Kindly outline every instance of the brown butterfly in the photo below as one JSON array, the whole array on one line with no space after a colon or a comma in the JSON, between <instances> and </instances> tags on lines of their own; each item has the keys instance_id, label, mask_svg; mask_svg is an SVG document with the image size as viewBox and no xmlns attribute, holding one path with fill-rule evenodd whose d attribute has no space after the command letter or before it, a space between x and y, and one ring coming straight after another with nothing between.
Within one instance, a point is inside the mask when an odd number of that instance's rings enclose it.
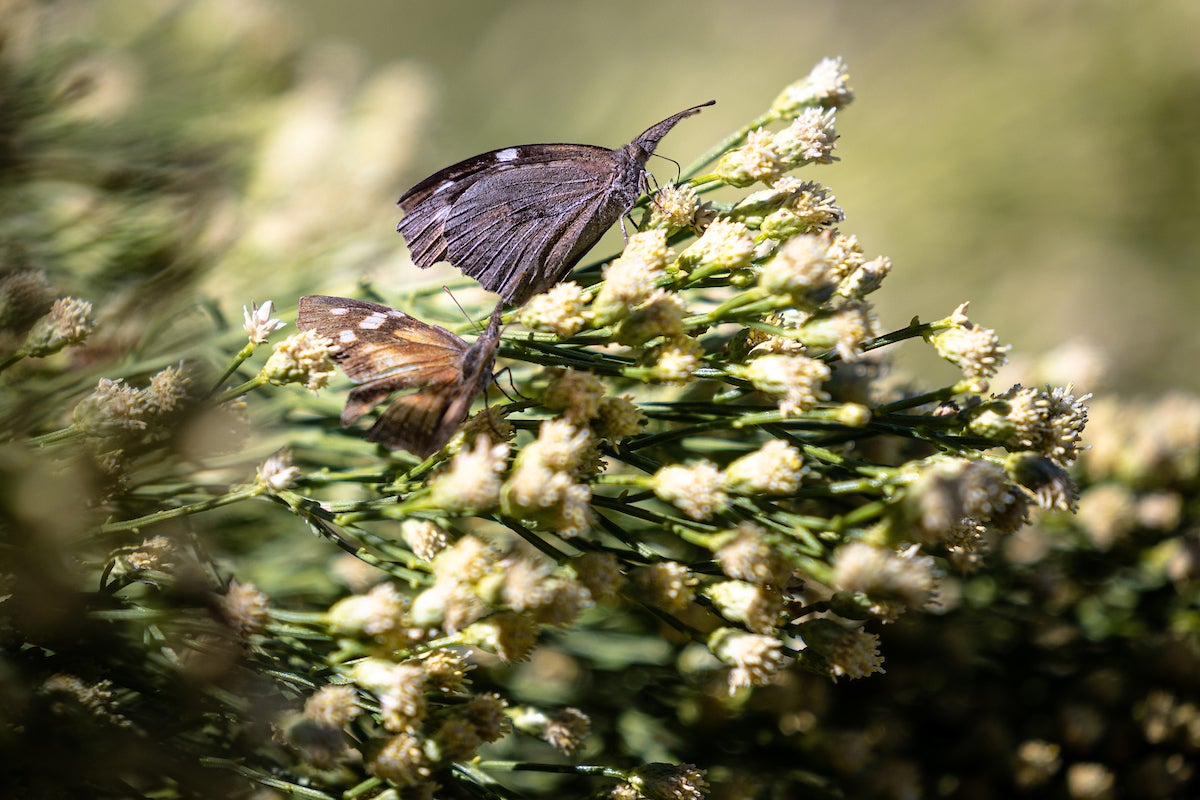
<instances>
[{"instance_id":1,"label":"brown butterfly","mask_svg":"<svg viewBox=\"0 0 1200 800\"><path fill-rule=\"evenodd\" d=\"M511 304L518 304L558 283L615 222L630 210L645 186L645 164L663 137L683 119L716 102L712 101L680 112L648 128L631 143L617 150L583 144L534 144L508 147L475 156L440 170L405 192L398 202L405 214L396 228L407 241L414 263L425 269L445 259Z\"/></svg>"},{"instance_id":2,"label":"brown butterfly","mask_svg":"<svg viewBox=\"0 0 1200 800\"><path fill-rule=\"evenodd\" d=\"M497 305L483 333L470 345L453 333L386 306L355 299L327 296L306 296L299 299L298 329L312 330L333 341L339 349L332 355L349 379L360 385L351 390L340 419L346 427L398 390L417 388L416 392L400 396L390 403L366 434L367 439L393 449L401 448L425 458L442 448L465 418L474 399L490 378L500 335L501 305Z\"/></svg>"}]
</instances>

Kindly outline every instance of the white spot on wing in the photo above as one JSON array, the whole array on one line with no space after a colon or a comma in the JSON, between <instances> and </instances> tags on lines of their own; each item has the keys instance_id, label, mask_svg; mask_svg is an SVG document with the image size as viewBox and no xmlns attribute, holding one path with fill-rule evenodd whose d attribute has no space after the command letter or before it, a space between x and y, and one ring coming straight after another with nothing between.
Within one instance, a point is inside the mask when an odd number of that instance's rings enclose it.
<instances>
[{"instance_id":1,"label":"white spot on wing","mask_svg":"<svg viewBox=\"0 0 1200 800\"><path fill-rule=\"evenodd\" d=\"M365 330L372 330L379 329L386 321L387 315L379 312L374 312L361 320L358 327Z\"/></svg>"},{"instance_id":2,"label":"white spot on wing","mask_svg":"<svg viewBox=\"0 0 1200 800\"><path fill-rule=\"evenodd\" d=\"M495 153L495 159L499 162L510 162L516 160L519 156L519 149L515 147L511 147L500 150Z\"/></svg>"},{"instance_id":3,"label":"white spot on wing","mask_svg":"<svg viewBox=\"0 0 1200 800\"><path fill-rule=\"evenodd\" d=\"M345 329L339 332L338 341L345 344L353 342L357 340L357 335L351 330Z\"/></svg>"},{"instance_id":4,"label":"white spot on wing","mask_svg":"<svg viewBox=\"0 0 1200 800\"><path fill-rule=\"evenodd\" d=\"M343 306L344 307L336 307L329 309L329 314L332 316L341 316L347 314L349 310L348 308Z\"/></svg>"}]
</instances>

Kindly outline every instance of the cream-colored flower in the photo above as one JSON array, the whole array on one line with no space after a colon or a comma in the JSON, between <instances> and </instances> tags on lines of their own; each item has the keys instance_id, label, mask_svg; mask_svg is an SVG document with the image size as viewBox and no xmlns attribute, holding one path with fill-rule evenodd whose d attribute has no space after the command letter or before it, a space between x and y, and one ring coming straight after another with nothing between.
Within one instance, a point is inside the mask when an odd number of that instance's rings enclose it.
<instances>
[{"instance_id":1,"label":"cream-colored flower","mask_svg":"<svg viewBox=\"0 0 1200 800\"><path fill-rule=\"evenodd\" d=\"M702 460L690 465L670 465L662 468L653 476L653 490L659 498L675 506L693 519L701 520L710 518L727 506L729 498L724 489L724 476L714 463Z\"/></svg>"},{"instance_id":2,"label":"cream-colored flower","mask_svg":"<svg viewBox=\"0 0 1200 800\"><path fill-rule=\"evenodd\" d=\"M262 369L263 376L273 384L300 383L313 392L324 387L336 370L332 357L335 347L333 341L311 330L306 330L293 335L275 345L273 352Z\"/></svg>"},{"instance_id":3,"label":"cream-colored flower","mask_svg":"<svg viewBox=\"0 0 1200 800\"><path fill-rule=\"evenodd\" d=\"M785 495L794 493L799 487L803 476L808 471L798 450L782 440L772 439L764 444L761 448L737 459L728 466L724 473L726 487L732 492L745 495Z\"/></svg>"},{"instance_id":4,"label":"cream-colored flower","mask_svg":"<svg viewBox=\"0 0 1200 800\"><path fill-rule=\"evenodd\" d=\"M584 327L588 293L573 281L567 281L555 285L545 292L530 299L519 313L519 321L527 327L552 331L563 338L572 336Z\"/></svg>"}]
</instances>

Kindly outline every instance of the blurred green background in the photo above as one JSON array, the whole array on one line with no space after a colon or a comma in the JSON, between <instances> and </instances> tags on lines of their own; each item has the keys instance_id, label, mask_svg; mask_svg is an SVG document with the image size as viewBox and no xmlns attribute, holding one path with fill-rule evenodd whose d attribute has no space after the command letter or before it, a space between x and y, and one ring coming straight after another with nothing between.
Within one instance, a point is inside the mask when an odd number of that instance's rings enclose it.
<instances>
[{"instance_id":1,"label":"blurred green background","mask_svg":"<svg viewBox=\"0 0 1200 800\"><path fill-rule=\"evenodd\" d=\"M329 3L322 0L298 0L289 7L305 34L341 42L337 57L368 71L399 61L428 83L430 101L407 168L412 181L460 158L495 147L535 141L573 141L618 146L654 121L689 105L716 98L718 105L675 129L659 151L684 163L765 108L781 87L802 76L823 56L844 56L858 100L838 118L840 163L800 173L829 185L848 214L843 230L858 235L868 254L888 254L897 268L875 300L885 328L947 315L960 301L971 300L971 317L997 330L1018 354L1035 356L1074 342L1088 342L1103 350L1109 366L1102 380L1064 367L1086 389L1152 394L1168 387L1200 388L1200 339L1193 322L1200 289L1200 3L1191 0L1133 3L1111 0L892 3L742 0L575 3L553 0ZM662 180L675 168L662 160L651 165Z\"/></svg>"}]
</instances>

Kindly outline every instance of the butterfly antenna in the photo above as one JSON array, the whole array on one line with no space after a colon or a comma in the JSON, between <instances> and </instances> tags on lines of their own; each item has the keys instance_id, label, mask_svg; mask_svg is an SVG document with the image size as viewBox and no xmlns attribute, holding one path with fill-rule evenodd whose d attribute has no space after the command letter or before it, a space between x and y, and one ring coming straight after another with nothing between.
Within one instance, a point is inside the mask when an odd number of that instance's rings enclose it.
<instances>
[{"instance_id":1,"label":"butterfly antenna","mask_svg":"<svg viewBox=\"0 0 1200 800\"><path fill-rule=\"evenodd\" d=\"M676 168L676 176L673 182L678 183L681 177L682 169L679 162L669 157L652 152L651 156L660 158L674 164Z\"/></svg>"},{"instance_id":2,"label":"butterfly antenna","mask_svg":"<svg viewBox=\"0 0 1200 800\"><path fill-rule=\"evenodd\" d=\"M451 299L458 308L464 317L474 326L478 329L482 330L482 327L478 321L474 320L457 299L451 290L447 286L443 285L443 290Z\"/></svg>"}]
</instances>

